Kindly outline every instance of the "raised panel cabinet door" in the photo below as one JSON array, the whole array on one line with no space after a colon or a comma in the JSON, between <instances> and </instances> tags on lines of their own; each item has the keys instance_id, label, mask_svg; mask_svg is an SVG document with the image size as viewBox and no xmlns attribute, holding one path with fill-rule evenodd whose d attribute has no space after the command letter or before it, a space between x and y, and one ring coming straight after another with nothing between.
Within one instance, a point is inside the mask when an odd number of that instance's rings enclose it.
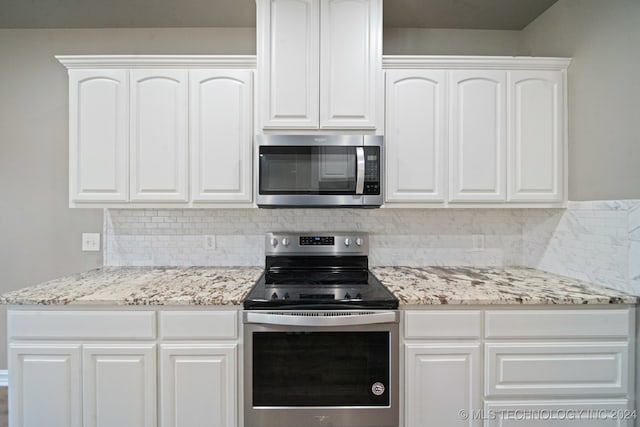
<instances>
[{"instance_id":1,"label":"raised panel cabinet door","mask_svg":"<svg viewBox=\"0 0 640 427\"><path fill-rule=\"evenodd\" d=\"M129 111L128 71L116 69L110 70L92 70L72 69L69 73L69 129L70 203L79 202L122 202L128 200Z\"/></svg>"},{"instance_id":2,"label":"raised panel cabinet door","mask_svg":"<svg viewBox=\"0 0 640 427\"><path fill-rule=\"evenodd\" d=\"M537 71L515 70L509 72L510 110L510 128L509 199L516 201L547 202L559 202L563 200L564 178L563 172L564 156L564 124L563 77L561 71Z\"/></svg>"},{"instance_id":3,"label":"raised panel cabinet door","mask_svg":"<svg viewBox=\"0 0 640 427\"><path fill-rule=\"evenodd\" d=\"M320 33L320 128L377 128L377 103L382 101L382 0L323 0L321 4Z\"/></svg>"},{"instance_id":4,"label":"raised panel cabinet door","mask_svg":"<svg viewBox=\"0 0 640 427\"><path fill-rule=\"evenodd\" d=\"M130 138L131 150L131 201L149 201L186 202L188 198L187 190L188 182L187 159L188 135L187 120L188 70L158 70L136 69L130 71L131 97L131 134Z\"/></svg>"},{"instance_id":5,"label":"raised panel cabinet door","mask_svg":"<svg viewBox=\"0 0 640 427\"><path fill-rule=\"evenodd\" d=\"M82 427L82 402L80 344L17 344L11 343L9 347L9 407L8 414L10 427Z\"/></svg>"},{"instance_id":6,"label":"raised panel cabinet door","mask_svg":"<svg viewBox=\"0 0 640 427\"><path fill-rule=\"evenodd\" d=\"M497 70L457 70L450 73L450 200L454 202L461 201L506 201L506 145L505 141L506 129L506 72Z\"/></svg>"},{"instance_id":7,"label":"raised panel cabinet door","mask_svg":"<svg viewBox=\"0 0 640 427\"><path fill-rule=\"evenodd\" d=\"M481 407L481 384L480 343L460 344L435 344L412 343L405 345L405 398L406 404L405 427L422 427L426 425L454 427L455 426L480 426L481 419L475 419L470 415L478 412Z\"/></svg>"},{"instance_id":8,"label":"raised panel cabinet door","mask_svg":"<svg viewBox=\"0 0 640 427\"><path fill-rule=\"evenodd\" d=\"M195 202L250 202L252 198L252 189L251 185L252 169L251 147L253 138L252 119L252 78L253 74L251 70L191 70L190 75L189 109L190 123L191 175L191 200Z\"/></svg>"},{"instance_id":9,"label":"raised panel cabinet door","mask_svg":"<svg viewBox=\"0 0 640 427\"><path fill-rule=\"evenodd\" d=\"M125 426L148 427L156 427L156 357L155 344L85 344L82 351L83 363L83 427L120 427Z\"/></svg>"},{"instance_id":10,"label":"raised panel cabinet door","mask_svg":"<svg viewBox=\"0 0 640 427\"><path fill-rule=\"evenodd\" d=\"M237 397L236 385L238 380L236 370L237 344L162 344L160 350L160 394L161 410L160 427L188 427L205 425L209 427L236 427Z\"/></svg>"},{"instance_id":11,"label":"raised panel cabinet door","mask_svg":"<svg viewBox=\"0 0 640 427\"><path fill-rule=\"evenodd\" d=\"M386 202L393 203L434 202L445 201L445 139L446 123L445 92L446 72L442 70L389 70L386 75L386 131L385 149L386 153Z\"/></svg>"},{"instance_id":12,"label":"raised panel cabinet door","mask_svg":"<svg viewBox=\"0 0 640 427\"><path fill-rule=\"evenodd\" d=\"M260 97L260 115L262 128L304 128L313 129L318 127L319 113L319 0L258 0L258 69Z\"/></svg>"}]
</instances>

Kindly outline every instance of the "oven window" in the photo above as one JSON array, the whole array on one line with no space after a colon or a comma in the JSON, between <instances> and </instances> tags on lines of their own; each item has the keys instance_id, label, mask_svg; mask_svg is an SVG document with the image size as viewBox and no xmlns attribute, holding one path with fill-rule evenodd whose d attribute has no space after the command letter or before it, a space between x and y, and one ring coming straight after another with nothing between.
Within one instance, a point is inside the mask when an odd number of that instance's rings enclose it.
<instances>
[{"instance_id":1,"label":"oven window","mask_svg":"<svg viewBox=\"0 0 640 427\"><path fill-rule=\"evenodd\" d=\"M260 150L259 185L261 194L288 194L292 195L301 194L354 194L356 184L356 158L355 147L329 146L262 146Z\"/></svg>"},{"instance_id":2,"label":"oven window","mask_svg":"<svg viewBox=\"0 0 640 427\"><path fill-rule=\"evenodd\" d=\"M389 406L389 396L390 336L389 332L253 332L253 406ZM384 386L383 392L379 384Z\"/></svg>"}]
</instances>

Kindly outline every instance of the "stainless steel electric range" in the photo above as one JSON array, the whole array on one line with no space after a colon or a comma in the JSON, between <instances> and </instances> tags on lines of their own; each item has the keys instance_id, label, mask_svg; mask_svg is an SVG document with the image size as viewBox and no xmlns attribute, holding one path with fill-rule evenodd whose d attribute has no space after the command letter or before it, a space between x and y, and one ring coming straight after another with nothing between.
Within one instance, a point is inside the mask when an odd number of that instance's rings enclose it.
<instances>
[{"instance_id":1,"label":"stainless steel electric range","mask_svg":"<svg viewBox=\"0 0 640 427\"><path fill-rule=\"evenodd\" d=\"M268 233L265 240L266 270L245 298L244 305L245 414L244 421L246 427L340 426L345 427L396 427L398 423L398 301L368 269L369 236L365 233Z\"/></svg>"}]
</instances>

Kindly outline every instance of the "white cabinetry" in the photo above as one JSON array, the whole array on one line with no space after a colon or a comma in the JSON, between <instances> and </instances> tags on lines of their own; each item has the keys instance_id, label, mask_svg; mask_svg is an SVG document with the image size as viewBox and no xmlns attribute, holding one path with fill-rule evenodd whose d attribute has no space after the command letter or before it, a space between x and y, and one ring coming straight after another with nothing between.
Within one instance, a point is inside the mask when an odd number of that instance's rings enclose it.
<instances>
[{"instance_id":1,"label":"white cabinetry","mask_svg":"<svg viewBox=\"0 0 640 427\"><path fill-rule=\"evenodd\" d=\"M233 427L237 425L237 386L238 312L235 310L198 312L174 311L160 313L160 327L162 343L160 349L160 401L162 405L160 427L189 427L202 424L206 419L206 425L213 427Z\"/></svg>"},{"instance_id":2,"label":"white cabinetry","mask_svg":"<svg viewBox=\"0 0 640 427\"><path fill-rule=\"evenodd\" d=\"M253 138L252 127L253 93L251 70L209 70L191 70L190 75L190 108L191 172L191 199L195 202L251 202L252 198L251 176L252 154L251 148Z\"/></svg>"},{"instance_id":3,"label":"white cabinetry","mask_svg":"<svg viewBox=\"0 0 640 427\"><path fill-rule=\"evenodd\" d=\"M509 199L515 201L562 201L564 192L562 172L564 168L563 134L564 112L563 96L564 92L562 72L552 70L535 71L523 70L514 70L509 73L510 113L510 144Z\"/></svg>"},{"instance_id":4,"label":"white cabinetry","mask_svg":"<svg viewBox=\"0 0 640 427\"><path fill-rule=\"evenodd\" d=\"M346 128L375 129L377 125L379 104L382 100L381 69L382 37L382 1L376 0L259 0L257 4L258 26L258 57L261 129L341 129Z\"/></svg>"},{"instance_id":5,"label":"white cabinetry","mask_svg":"<svg viewBox=\"0 0 640 427\"><path fill-rule=\"evenodd\" d=\"M405 311L405 342L404 346L405 358L405 427L420 427L427 423L440 426L479 426L481 421L461 416L461 410L468 414L478 412L481 407L481 381L482 377L480 339L480 311L455 311Z\"/></svg>"},{"instance_id":6,"label":"white cabinetry","mask_svg":"<svg viewBox=\"0 0 640 427\"><path fill-rule=\"evenodd\" d=\"M59 56L59 60L69 69L70 97L70 207L163 207L252 206L253 79L254 57L188 56Z\"/></svg>"},{"instance_id":7,"label":"white cabinetry","mask_svg":"<svg viewBox=\"0 0 640 427\"><path fill-rule=\"evenodd\" d=\"M82 371L83 385L83 427L112 427L129 426L156 427L156 357L155 344L113 343L83 344L83 367Z\"/></svg>"},{"instance_id":8,"label":"white cabinetry","mask_svg":"<svg viewBox=\"0 0 640 427\"><path fill-rule=\"evenodd\" d=\"M385 202L390 206L498 207L562 207L566 202L566 115L565 78L569 60L560 58L405 57L388 56L383 60L386 71L386 189Z\"/></svg>"},{"instance_id":9,"label":"white cabinetry","mask_svg":"<svg viewBox=\"0 0 640 427\"><path fill-rule=\"evenodd\" d=\"M69 150L70 202L92 201L123 202L128 200L129 188L128 162L129 132L129 79L127 70L119 69L89 70L74 69L69 71L69 88L70 94L69 117Z\"/></svg>"},{"instance_id":10,"label":"white cabinetry","mask_svg":"<svg viewBox=\"0 0 640 427\"><path fill-rule=\"evenodd\" d=\"M450 73L451 126L450 193L450 201L503 201L506 197L505 177L506 173L505 155L506 151L505 139L506 133L506 72L494 70L457 70Z\"/></svg>"},{"instance_id":11,"label":"white cabinetry","mask_svg":"<svg viewBox=\"0 0 640 427\"><path fill-rule=\"evenodd\" d=\"M386 149L386 202L443 202L445 198L445 161L446 109L446 70L389 70L386 75L387 104L385 145Z\"/></svg>"},{"instance_id":12,"label":"white cabinetry","mask_svg":"<svg viewBox=\"0 0 640 427\"><path fill-rule=\"evenodd\" d=\"M9 348L9 391L10 397L9 424L13 427L40 427L45 425L52 427L79 427L83 426L81 407L82 397L80 345L76 343L66 344L53 342L49 343L41 342L35 343L10 343Z\"/></svg>"},{"instance_id":13,"label":"white cabinetry","mask_svg":"<svg viewBox=\"0 0 640 427\"><path fill-rule=\"evenodd\" d=\"M187 201L187 89L188 70L141 70L137 69L130 72L131 80L131 201Z\"/></svg>"}]
</instances>

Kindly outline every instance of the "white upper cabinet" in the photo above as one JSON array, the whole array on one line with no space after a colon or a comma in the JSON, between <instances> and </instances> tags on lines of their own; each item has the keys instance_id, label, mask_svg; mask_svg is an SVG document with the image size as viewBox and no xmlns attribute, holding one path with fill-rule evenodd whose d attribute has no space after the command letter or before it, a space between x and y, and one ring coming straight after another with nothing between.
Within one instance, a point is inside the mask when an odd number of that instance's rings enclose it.
<instances>
[{"instance_id":1,"label":"white upper cabinet","mask_svg":"<svg viewBox=\"0 0 640 427\"><path fill-rule=\"evenodd\" d=\"M69 85L70 93L69 130L70 202L102 201L109 202L119 202L128 200L128 171L129 105L128 70L112 69L110 70L69 70Z\"/></svg>"},{"instance_id":2,"label":"white upper cabinet","mask_svg":"<svg viewBox=\"0 0 640 427\"><path fill-rule=\"evenodd\" d=\"M390 70L386 76L386 87L387 95L385 152L386 156L386 202L442 202L445 198L444 188L445 182L445 143L446 119L445 96L446 70Z\"/></svg>"},{"instance_id":3,"label":"white upper cabinet","mask_svg":"<svg viewBox=\"0 0 640 427\"><path fill-rule=\"evenodd\" d=\"M104 56L57 56L58 60L69 69L70 178L70 207L117 207L121 208L172 207L252 207L252 164L255 56L164 56L108 55Z\"/></svg>"},{"instance_id":4,"label":"white upper cabinet","mask_svg":"<svg viewBox=\"0 0 640 427\"><path fill-rule=\"evenodd\" d=\"M382 1L377 0L257 0L258 21L258 58L260 127L266 129L345 129L375 129L377 125L377 110L382 99L381 69L382 47Z\"/></svg>"},{"instance_id":5,"label":"white upper cabinet","mask_svg":"<svg viewBox=\"0 0 640 427\"><path fill-rule=\"evenodd\" d=\"M251 148L252 144L252 72L248 70L191 70L190 75L190 110L191 172L191 199L195 202L250 202L252 198L252 188L251 184L252 170Z\"/></svg>"},{"instance_id":6,"label":"white upper cabinet","mask_svg":"<svg viewBox=\"0 0 640 427\"><path fill-rule=\"evenodd\" d=\"M564 192L562 174L564 158L563 153L563 98L562 73L558 71L537 71L515 70L510 72L509 80L511 125L509 138L510 144L509 199L516 201L562 201Z\"/></svg>"},{"instance_id":7,"label":"white upper cabinet","mask_svg":"<svg viewBox=\"0 0 640 427\"><path fill-rule=\"evenodd\" d=\"M497 70L457 70L451 72L450 80L451 119L450 201L506 201L506 166L505 162L506 148L506 72Z\"/></svg>"},{"instance_id":8,"label":"white upper cabinet","mask_svg":"<svg viewBox=\"0 0 640 427\"><path fill-rule=\"evenodd\" d=\"M262 28L258 36L262 67L259 72L260 80L260 95L262 102L263 128L317 128L319 109L319 4L317 0L260 0L258 4L258 21Z\"/></svg>"},{"instance_id":9,"label":"white upper cabinet","mask_svg":"<svg viewBox=\"0 0 640 427\"><path fill-rule=\"evenodd\" d=\"M173 201L184 202L188 201L187 188L187 150L188 146L187 115L187 86L188 72L184 70L152 70L143 69L130 71L131 81L131 201Z\"/></svg>"}]
</instances>

